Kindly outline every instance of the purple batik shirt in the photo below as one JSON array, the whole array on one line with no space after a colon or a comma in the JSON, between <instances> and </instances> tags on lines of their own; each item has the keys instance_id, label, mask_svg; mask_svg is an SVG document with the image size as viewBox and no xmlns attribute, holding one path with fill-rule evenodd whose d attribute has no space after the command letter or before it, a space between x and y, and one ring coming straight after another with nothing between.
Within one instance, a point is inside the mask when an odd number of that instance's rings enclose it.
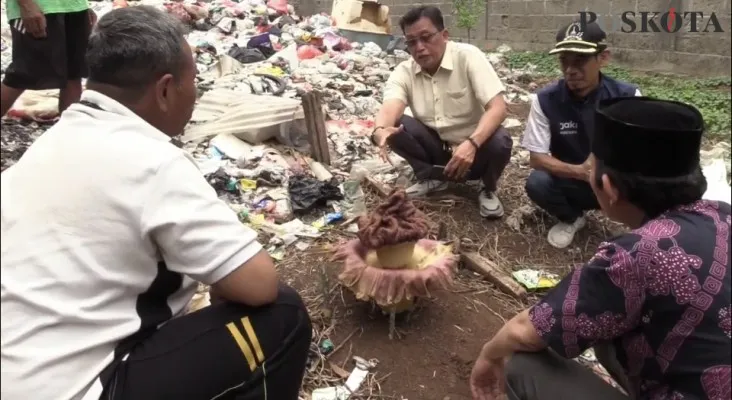
<instances>
[{"instance_id":1,"label":"purple batik shirt","mask_svg":"<svg viewBox=\"0 0 732 400\"><path fill-rule=\"evenodd\" d=\"M537 304L530 309L530 318L536 330L549 347L564 357L573 358L595 344L609 343L614 346L618 360L629 377L636 398L658 400L694 399L731 400L732 329L731 322L730 205L720 202L700 201L670 211L635 230L600 245L598 251L588 263L569 274Z\"/></svg>"}]
</instances>

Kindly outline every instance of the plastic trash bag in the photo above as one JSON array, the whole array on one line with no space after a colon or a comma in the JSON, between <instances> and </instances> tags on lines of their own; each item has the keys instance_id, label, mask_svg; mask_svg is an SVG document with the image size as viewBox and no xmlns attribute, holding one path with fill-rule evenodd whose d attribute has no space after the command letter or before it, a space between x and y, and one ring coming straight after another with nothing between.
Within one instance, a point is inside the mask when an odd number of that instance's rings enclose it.
<instances>
[{"instance_id":1,"label":"plastic trash bag","mask_svg":"<svg viewBox=\"0 0 732 400\"><path fill-rule=\"evenodd\" d=\"M339 187L329 182L323 182L311 177L303 175L297 175L290 178L288 186L288 191L292 208L294 212L306 212L317 206L324 205L330 200L343 200L343 195Z\"/></svg>"},{"instance_id":2,"label":"plastic trash bag","mask_svg":"<svg viewBox=\"0 0 732 400\"><path fill-rule=\"evenodd\" d=\"M270 37L270 33L264 33L259 35L251 37L247 43L246 47L249 49L257 49L262 53L265 58L269 58L270 56L274 55L276 51L274 49Z\"/></svg>"},{"instance_id":3,"label":"plastic trash bag","mask_svg":"<svg viewBox=\"0 0 732 400\"><path fill-rule=\"evenodd\" d=\"M246 48L242 48L234 44L230 49L228 53L229 56L244 64L248 64L257 62L265 60L266 58L262 52L258 49Z\"/></svg>"}]
</instances>

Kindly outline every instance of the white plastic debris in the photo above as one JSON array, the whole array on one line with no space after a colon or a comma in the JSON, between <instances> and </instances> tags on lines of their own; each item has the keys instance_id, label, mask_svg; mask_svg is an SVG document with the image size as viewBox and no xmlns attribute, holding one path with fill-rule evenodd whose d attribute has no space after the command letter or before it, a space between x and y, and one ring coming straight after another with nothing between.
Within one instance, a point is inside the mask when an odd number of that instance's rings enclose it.
<instances>
[{"instance_id":1,"label":"white plastic debris","mask_svg":"<svg viewBox=\"0 0 732 400\"><path fill-rule=\"evenodd\" d=\"M361 386L361 385L367 376L369 372L369 370L376 367L376 361L372 360L366 360L358 356L354 356L353 359L356 364L345 384L346 388L352 392L356 392Z\"/></svg>"},{"instance_id":2,"label":"white plastic debris","mask_svg":"<svg viewBox=\"0 0 732 400\"><path fill-rule=\"evenodd\" d=\"M313 390L311 400L346 400L350 397L350 393L345 387L341 386L321 388Z\"/></svg>"},{"instance_id":3,"label":"white plastic debris","mask_svg":"<svg viewBox=\"0 0 732 400\"><path fill-rule=\"evenodd\" d=\"M518 119L514 118L508 118L504 121L503 125L505 128L509 128L520 127L522 124Z\"/></svg>"},{"instance_id":4,"label":"white plastic debris","mask_svg":"<svg viewBox=\"0 0 732 400\"><path fill-rule=\"evenodd\" d=\"M257 156L261 156L261 148L258 155L258 151L254 146L235 137L231 134L218 134L214 139L211 140L210 144L216 148L216 149L230 158L235 160L256 158Z\"/></svg>"},{"instance_id":5,"label":"white plastic debris","mask_svg":"<svg viewBox=\"0 0 732 400\"><path fill-rule=\"evenodd\" d=\"M358 356L354 356L353 359L356 364L346 381L345 385L332 387L322 388L314 390L312 394L312 400L346 400L350 398L351 394L357 392L368 375L369 371L377 365L378 361L374 360L366 360Z\"/></svg>"},{"instance_id":6,"label":"white plastic debris","mask_svg":"<svg viewBox=\"0 0 732 400\"><path fill-rule=\"evenodd\" d=\"M497 47L496 51L500 53L508 53L512 51L511 47L505 44L504 44Z\"/></svg>"},{"instance_id":7,"label":"white plastic debris","mask_svg":"<svg viewBox=\"0 0 732 400\"><path fill-rule=\"evenodd\" d=\"M206 285L199 283L196 293L191 300L187 306L185 313L188 314L197 311L206 307L211 304L211 300L209 290L211 289Z\"/></svg>"},{"instance_id":8,"label":"white plastic debris","mask_svg":"<svg viewBox=\"0 0 732 400\"><path fill-rule=\"evenodd\" d=\"M732 197L731 188L729 183L730 169L730 142L719 142L710 149L700 151L700 161L702 168L702 172L707 181L707 190L703 196L704 199L711 200L722 201L730 203Z\"/></svg>"},{"instance_id":9,"label":"white plastic debris","mask_svg":"<svg viewBox=\"0 0 732 400\"><path fill-rule=\"evenodd\" d=\"M716 159L702 169L703 174L707 181L707 191L704 193L703 198L709 200L722 201L728 203L732 203L732 195L731 188L727 181L727 172L725 164L722 159Z\"/></svg>"},{"instance_id":10,"label":"white plastic debris","mask_svg":"<svg viewBox=\"0 0 732 400\"><path fill-rule=\"evenodd\" d=\"M330 181L334 176L329 172L327 168L319 162L315 161L311 159L306 160L313 174L318 180L325 181Z\"/></svg>"},{"instance_id":11,"label":"white plastic debris","mask_svg":"<svg viewBox=\"0 0 732 400\"><path fill-rule=\"evenodd\" d=\"M200 124L192 124L187 128L182 140L188 141L218 134L229 133L252 144L257 144L277 136L280 132L280 125L295 120L299 108L301 108L301 103L297 100L267 95L242 94L233 90L218 89L207 93L200 99L193 117L193 122L206 121Z\"/></svg>"}]
</instances>

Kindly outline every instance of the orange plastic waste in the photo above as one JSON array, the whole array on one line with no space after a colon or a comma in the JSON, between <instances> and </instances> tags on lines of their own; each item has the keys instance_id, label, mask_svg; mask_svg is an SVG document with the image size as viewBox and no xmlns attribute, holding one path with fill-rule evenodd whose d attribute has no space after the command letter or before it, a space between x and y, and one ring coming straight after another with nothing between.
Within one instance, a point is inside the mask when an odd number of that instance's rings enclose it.
<instances>
[{"instance_id":1,"label":"orange plastic waste","mask_svg":"<svg viewBox=\"0 0 732 400\"><path fill-rule=\"evenodd\" d=\"M113 3L113 9L124 8L128 7L128 4L126 0L114 0Z\"/></svg>"}]
</instances>

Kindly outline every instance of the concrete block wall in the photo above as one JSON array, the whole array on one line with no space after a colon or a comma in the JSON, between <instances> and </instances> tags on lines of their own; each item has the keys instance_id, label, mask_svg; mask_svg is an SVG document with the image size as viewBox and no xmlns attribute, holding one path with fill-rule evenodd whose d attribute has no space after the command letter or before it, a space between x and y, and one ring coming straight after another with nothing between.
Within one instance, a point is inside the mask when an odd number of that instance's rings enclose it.
<instances>
[{"instance_id":1,"label":"concrete block wall","mask_svg":"<svg viewBox=\"0 0 732 400\"><path fill-rule=\"evenodd\" d=\"M732 0L486 0L485 12L471 35L471 42L481 47L489 49L504 43L517 50L547 51L553 45L558 28L579 16L578 11L593 11L602 20L608 32L608 40L615 62L644 70L690 74L702 76L729 76L732 67L731 56L731 14ZM672 7L681 13L688 11L700 11L704 13L704 24L710 13L714 12L723 29L724 33L708 32L688 33L688 24L677 33L625 33L612 30L612 18L619 19L622 12L629 11L665 12ZM465 41L467 32L454 26L454 9L450 0L431 0L414 2L409 0L380 0L390 7L393 34L400 35L398 20L408 9L418 4L435 5L443 11L446 24L452 36L458 40ZM295 0L294 4L302 16L320 12L330 12L333 0ZM640 23L640 16L636 13L636 20Z\"/></svg>"}]
</instances>

